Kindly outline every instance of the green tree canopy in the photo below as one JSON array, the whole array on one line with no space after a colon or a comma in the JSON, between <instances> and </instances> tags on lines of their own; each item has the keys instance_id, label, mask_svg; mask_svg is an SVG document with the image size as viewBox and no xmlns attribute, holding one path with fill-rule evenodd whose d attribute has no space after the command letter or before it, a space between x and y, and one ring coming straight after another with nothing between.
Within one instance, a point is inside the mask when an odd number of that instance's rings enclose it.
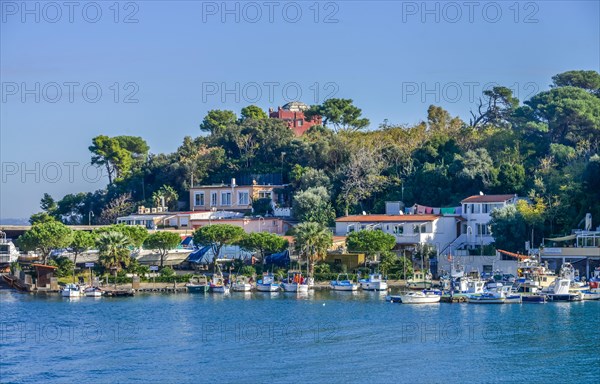
<instances>
[{"instance_id":1,"label":"green tree canopy","mask_svg":"<svg viewBox=\"0 0 600 384\"><path fill-rule=\"evenodd\" d=\"M330 201L330 195L324 187L314 187L297 193L294 197L293 204L293 212L295 217L302 222L308 221L318 223L327 226L334 222L335 216L335 211Z\"/></svg>"},{"instance_id":2,"label":"green tree canopy","mask_svg":"<svg viewBox=\"0 0 600 384\"><path fill-rule=\"evenodd\" d=\"M294 243L297 250L302 254L306 255L309 263L309 274L312 275L314 270L314 266L317 261L325 257L328 249L333 245L333 237L331 231L326 227L321 224L313 222L305 222L297 225L294 229Z\"/></svg>"},{"instance_id":3,"label":"green tree canopy","mask_svg":"<svg viewBox=\"0 0 600 384\"><path fill-rule=\"evenodd\" d=\"M145 227L137 225L114 224L109 226L103 227L95 230L97 236L103 233L114 232L118 232L122 234L128 238L131 246L137 247L141 247L145 240L149 236L148 231Z\"/></svg>"},{"instance_id":4,"label":"green tree canopy","mask_svg":"<svg viewBox=\"0 0 600 384\"><path fill-rule=\"evenodd\" d=\"M497 249L501 249L512 252L523 252L525 249L525 243L528 239L528 235L525 220L515 205L508 205L502 208L493 210L491 216L490 227L495 239L495 245Z\"/></svg>"},{"instance_id":5,"label":"green tree canopy","mask_svg":"<svg viewBox=\"0 0 600 384\"><path fill-rule=\"evenodd\" d=\"M347 237L346 242L348 250L354 252L363 252L370 256L374 256L375 254L390 251L395 247L396 243L395 237L380 230L362 230L353 232Z\"/></svg>"},{"instance_id":6,"label":"green tree canopy","mask_svg":"<svg viewBox=\"0 0 600 384\"><path fill-rule=\"evenodd\" d=\"M206 246L211 246L213 254L213 260L216 260L220 255L221 248L226 245L236 245L243 239L245 234L244 230L240 227L227 224L215 224L213 225L203 226L194 231L193 236L194 244Z\"/></svg>"},{"instance_id":7,"label":"green tree canopy","mask_svg":"<svg viewBox=\"0 0 600 384\"><path fill-rule=\"evenodd\" d=\"M159 231L149 235L144 242L144 247L156 251L160 256L160 267L162 268L164 265L164 259L168 252L173 249L177 247L181 242L181 237L177 233L166 231Z\"/></svg>"},{"instance_id":8,"label":"green tree canopy","mask_svg":"<svg viewBox=\"0 0 600 384\"><path fill-rule=\"evenodd\" d=\"M237 123L237 118L234 112L229 110L210 110L204 118L200 126L200 130L214 134L219 133L227 128L228 125Z\"/></svg>"},{"instance_id":9,"label":"green tree canopy","mask_svg":"<svg viewBox=\"0 0 600 384\"><path fill-rule=\"evenodd\" d=\"M102 166L106 169L109 180L109 184L112 184L114 180L126 177L135 163L144 159L147 155L149 148L145 141L141 137L125 136L119 136L113 138L103 135L92 138L92 145L88 148L92 155L91 163L98 166Z\"/></svg>"},{"instance_id":10,"label":"green tree canopy","mask_svg":"<svg viewBox=\"0 0 600 384\"><path fill-rule=\"evenodd\" d=\"M600 73L592 70L573 70L558 74L552 77L554 87L561 87L568 86L581 88L597 95L600 96Z\"/></svg>"},{"instance_id":11,"label":"green tree canopy","mask_svg":"<svg viewBox=\"0 0 600 384\"><path fill-rule=\"evenodd\" d=\"M241 109L241 116L242 120L249 119L261 120L269 118L268 117L268 115L259 107L255 105L251 105Z\"/></svg>"},{"instance_id":12,"label":"green tree canopy","mask_svg":"<svg viewBox=\"0 0 600 384\"><path fill-rule=\"evenodd\" d=\"M322 105L312 106L306 114L309 118L315 115L321 115L324 119L324 125L328 126L333 125L335 133L340 131L349 132L357 131L366 128L370 123L368 119L361 117L362 111L361 109L353 105L353 99L342 99L332 98L325 101Z\"/></svg>"},{"instance_id":13,"label":"green tree canopy","mask_svg":"<svg viewBox=\"0 0 600 384\"><path fill-rule=\"evenodd\" d=\"M131 260L130 252L129 248L132 244L129 237L121 232L111 231L101 233L97 236L96 241L99 252L99 262L107 269L113 270L114 275L123 268L128 266Z\"/></svg>"},{"instance_id":14,"label":"green tree canopy","mask_svg":"<svg viewBox=\"0 0 600 384\"><path fill-rule=\"evenodd\" d=\"M261 262L264 261L264 258L267 253L272 253L279 252L288 247L288 241L279 235L267 232L253 232L245 235L239 244L245 250L251 252L259 252Z\"/></svg>"},{"instance_id":15,"label":"green tree canopy","mask_svg":"<svg viewBox=\"0 0 600 384\"><path fill-rule=\"evenodd\" d=\"M42 263L47 264L47 259L52 250L66 248L71 244L73 236L71 229L60 222L52 221L33 225L30 230L26 231L23 235L19 237L18 242L19 247L27 251L35 251L39 253L42 258Z\"/></svg>"}]
</instances>

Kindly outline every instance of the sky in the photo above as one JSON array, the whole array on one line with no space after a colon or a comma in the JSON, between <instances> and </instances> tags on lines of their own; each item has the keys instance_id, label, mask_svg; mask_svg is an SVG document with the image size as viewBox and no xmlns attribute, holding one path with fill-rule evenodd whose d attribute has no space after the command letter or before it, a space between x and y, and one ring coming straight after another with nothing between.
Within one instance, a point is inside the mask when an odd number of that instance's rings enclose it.
<instances>
[{"instance_id":1,"label":"sky","mask_svg":"<svg viewBox=\"0 0 600 384\"><path fill-rule=\"evenodd\" d=\"M1 0L0 6L0 158L1 162L0 219L25 218L40 210L39 201L45 191L58 199L66 194L101 189L108 183L104 173L90 165L89 145L95 135L139 135L147 141L152 153L174 152L186 136L200 136L199 123L210 109L230 109L239 114L241 108L254 103L267 111L294 99L316 105L331 97L353 99L375 130L386 118L390 123L412 125L425 119L428 105L437 104L467 121L482 91L497 84L510 87L522 102L540 91L548 89L553 75L573 69L600 70L600 1L475 1L471 2L403 1L229 1L29 2Z\"/></svg>"}]
</instances>

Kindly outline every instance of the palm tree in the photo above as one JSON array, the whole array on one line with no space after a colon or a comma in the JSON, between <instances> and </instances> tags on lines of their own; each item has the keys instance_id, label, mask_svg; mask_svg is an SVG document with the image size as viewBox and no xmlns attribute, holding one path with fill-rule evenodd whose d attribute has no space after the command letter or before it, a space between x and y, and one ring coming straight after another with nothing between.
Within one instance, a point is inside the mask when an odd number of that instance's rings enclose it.
<instances>
[{"instance_id":1,"label":"palm tree","mask_svg":"<svg viewBox=\"0 0 600 384\"><path fill-rule=\"evenodd\" d=\"M309 275L312 276L316 261L325 257L327 251L333 243L333 239L332 234L327 227L321 224L313 222L307 222L299 224L295 228L295 243L298 250L307 256L309 265Z\"/></svg>"},{"instance_id":2,"label":"palm tree","mask_svg":"<svg viewBox=\"0 0 600 384\"><path fill-rule=\"evenodd\" d=\"M123 266L127 266L131 260L129 247L132 243L129 237L120 232L108 232L102 233L98 236L97 241L99 252L99 261L105 268L113 270L113 272L115 279L115 287L116 285L116 274Z\"/></svg>"}]
</instances>

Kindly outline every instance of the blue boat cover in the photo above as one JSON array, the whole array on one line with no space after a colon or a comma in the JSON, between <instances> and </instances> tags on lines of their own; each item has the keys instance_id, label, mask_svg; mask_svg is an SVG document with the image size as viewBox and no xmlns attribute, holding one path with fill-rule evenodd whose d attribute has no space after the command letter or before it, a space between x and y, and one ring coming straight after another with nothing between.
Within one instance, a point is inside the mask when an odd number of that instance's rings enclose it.
<instances>
[{"instance_id":1,"label":"blue boat cover","mask_svg":"<svg viewBox=\"0 0 600 384\"><path fill-rule=\"evenodd\" d=\"M193 245L193 241L192 243L193 237L191 236L187 236L180 244L180 246L185 248L190 246Z\"/></svg>"},{"instance_id":2,"label":"blue boat cover","mask_svg":"<svg viewBox=\"0 0 600 384\"><path fill-rule=\"evenodd\" d=\"M289 266L290 264L290 259L289 252L290 251L286 250L281 252L269 255L265 257L265 264L272 264L276 266L285 267Z\"/></svg>"},{"instance_id":3,"label":"blue boat cover","mask_svg":"<svg viewBox=\"0 0 600 384\"><path fill-rule=\"evenodd\" d=\"M191 253L188 257L188 262L193 263L201 263L204 258L205 254L211 249L211 246L206 246L202 248Z\"/></svg>"}]
</instances>

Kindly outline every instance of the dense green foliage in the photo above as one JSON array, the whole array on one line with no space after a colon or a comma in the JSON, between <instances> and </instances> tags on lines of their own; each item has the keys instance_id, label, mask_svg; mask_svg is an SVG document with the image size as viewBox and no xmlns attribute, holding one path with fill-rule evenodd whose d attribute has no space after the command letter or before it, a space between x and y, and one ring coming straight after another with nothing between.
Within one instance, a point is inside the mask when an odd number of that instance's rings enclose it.
<instances>
[{"instance_id":1,"label":"dense green foliage","mask_svg":"<svg viewBox=\"0 0 600 384\"><path fill-rule=\"evenodd\" d=\"M236 245L240 243L245 236L244 230L240 227L227 224L213 224L215 225L204 226L195 230L193 234L194 245L211 246L214 258L213 262L218 258L222 247L226 245Z\"/></svg>"},{"instance_id":2,"label":"dense green foliage","mask_svg":"<svg viewBox=\"0 0 600 384\"><path fill-rule=\"evenodd\" d=\"M379 230L366 230L362 231L353 232L347 237L346 242L348 250L352 252L363 252L369 256L373 256L378 253L387 252L391 251L396 244L396 238L392 235Z\"/></svg>"},{"instance_id":3,"label":"dense green foliage","mask_svg":"<svg viewBox=\"0 0 600 384\"><path fill-rule=\"evenodd\" d=\"M71 229L62 223L54 221L34 224L31 229L25 232L18 240L18 246L25 251L35 251L39 253L42 258L42 262L45 264L49 255L52 250L65 248L69 246L73 239L73 234Z\"/></svg>"},{"instance_id":4,"label":"dense green foliage","mask_svg":"<svg viewBox=\"0 0 600 384\"><path fill-rule=\"evenodd\" d=\"M261 262L264 260L264 256L267 254L279 252L288 247L288 241L284 238L276 234L265 232L253 232L251 233L245 234L239 244L244 250L257 253Z\"/></svg>"},{"instance_id":5,"label":"dense green foliage","mask_svg":"<svg viewBox=\"0 0 600 384\"><path fill-rule=\"evenodd\" d=\"M179 245L181 241L181 237L177 233L165 231L158 231L151 234L145 239L144 243L144 247L156 251L160 256L160 267L162 268L164 265L164 259L170 250L175 248Z\"/></svg>"},{"instance_id":6,"label":"dense green foliage","mask_svg":"<svg viewBox=\"0 0 600 384\"><path fill-rule=\"evenodd\" d=\"M186 137L174 153L152 154L142 139L128 136L92 138L92 162L109 174L110 182L106 189L90 193L70 194L56 202L49 195L42 198L42 211L65 223L113 223L116 216L131 213L138 205L153 206L153 196L164 195L169 187L179 198L179 208L187 209L190 185L227 182L232 177L273 174L282 174L284 183L289 183L290 203L294 202L302 219L331 224L332 211L339 215L362 212L383 213L385 201L403 200L407 206L417 203L432 206L454 206L467 196L480 193L514 193L543 201L546 208L533 227L536 243L541 237L568 233L576 227L587 211L600 218L599 190L600 110L600 73L593 71L569 71L552 77L552 86L525 100L518 100L509 88L498 86L484 92L467 120L451 115L440 106L430 106L423 122L411 126L391 124L387 121L366 131L369 122L350 99L331 99L309 109L308 115L321 114L324 126L314 126L301 137L295 137L285 122L270 118L256 106L244 107L238 117L234 111L211 110L204 118L199 116L200 129L198 138ZM325 202L313 188L326 188L330 203ZM313 210L305 207L319 196ZM48 216L35 216L35 221L46 221ZM270 208L262 207L260 212L265 213Z\"/></svg>"}]
</instances>

